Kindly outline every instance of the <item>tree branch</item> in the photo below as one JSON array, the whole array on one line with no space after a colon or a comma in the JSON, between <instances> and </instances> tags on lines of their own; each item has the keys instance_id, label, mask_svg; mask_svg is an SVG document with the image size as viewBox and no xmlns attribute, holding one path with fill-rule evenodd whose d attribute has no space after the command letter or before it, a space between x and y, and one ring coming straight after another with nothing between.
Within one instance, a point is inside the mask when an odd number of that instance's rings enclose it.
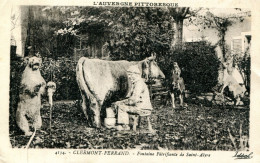
<instances>
[{"instance_id":1,"label":"tree branch","mask_svg":"<svg viewBox=\"0 0 260 163\"><path fill-rule=\"evenodd\" d=\"M221 27L219 23L219 18L217 17L213 17L214 21L215 24L218 29L221 29Z\"/></svg>"},{"instance_id":2,"label":"tree branch","mask_svg":"<svg viewBox=\"0 0 260 163\"><path fill-rule=\"evenodd\" d=\"M184 19L190 18L191 17L197 15L197 13L201 11L203 9L201 8L200 8L197 10L190 11L189 9L189 13L186 13L190 15L186 15Z\"/></svg>"},{"instance_id":3,"label":"tree branch","mask_svg":"<svg viewBox=\"0 0 260 163\"><path fill-rule=\"evenodd\" d=\"M184 18L185 18L185 17L189 12L189 7L186 7L182 8L182 10L181 17Z\"/></svg>"}]
</instances>

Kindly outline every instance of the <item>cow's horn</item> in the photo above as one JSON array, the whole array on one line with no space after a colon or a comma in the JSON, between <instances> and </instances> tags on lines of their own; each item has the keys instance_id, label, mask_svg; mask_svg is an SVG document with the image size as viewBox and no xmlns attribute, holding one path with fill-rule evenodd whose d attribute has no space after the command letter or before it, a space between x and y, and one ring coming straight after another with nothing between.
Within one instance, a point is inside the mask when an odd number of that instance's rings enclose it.
<instances>
[{"instance_id":1,"label":"cow's horn","mask_svg":"<svg viewBox=\"0 0 260 163\"><path fill-rule=\"evenodd\" d=\"M154 53L151 53L151 56L146 59L150 60L155 60L156 58L156 53L152 52Z\"/></svg>"}]
</instances>

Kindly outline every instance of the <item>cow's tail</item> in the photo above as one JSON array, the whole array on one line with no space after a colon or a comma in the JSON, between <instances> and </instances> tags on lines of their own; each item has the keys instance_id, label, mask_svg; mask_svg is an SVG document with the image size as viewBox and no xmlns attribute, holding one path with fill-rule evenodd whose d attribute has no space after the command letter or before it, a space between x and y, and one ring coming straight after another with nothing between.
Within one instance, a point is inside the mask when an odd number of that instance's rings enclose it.
<instances>
[{"instance_id":1,"label":"cow's tail","mask_svg":"<svg viewBox=\"0 0 260 163\"><path fill-rule=\"evenodd\" d=\"M92 116L90 115L89 114L87 110L89 109L90 105L91 102L95 99L96 99L94 95L92 94L87 85L86 80L84 75L84 71L83 66L87 58L83 57L79 59L76 70L76 77L79 88L81 93L82 99L82 109L85 115L88 120L89 125L94 125L90 123L93 122Z\"/></svg>"},{"instance_id":2,"label":"cow's tail","mask_svg":"<svg viewBox=\"0 0 260 163\"><path fill-rule=\"evenodd\" d=\"M83 94L89 98L87 99L91 99L95 98L94 96L89 89L86 82L88 82L85 79L83 65L87 58L83 57L79 59L77 66L76 72L76 76L79 88L80 88L81 93L85 93Z\"/></svg>"}]
</instances>

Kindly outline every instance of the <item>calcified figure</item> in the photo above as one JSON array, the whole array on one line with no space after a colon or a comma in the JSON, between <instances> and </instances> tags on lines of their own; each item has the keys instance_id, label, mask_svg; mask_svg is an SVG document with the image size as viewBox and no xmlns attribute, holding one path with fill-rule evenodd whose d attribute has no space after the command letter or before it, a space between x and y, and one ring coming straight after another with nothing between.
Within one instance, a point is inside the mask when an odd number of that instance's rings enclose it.
<instances>
[{"instance_id":1,"label":"calcified figure","mask_svg":"<svg viewBox=\"0 0 260 163\"><path fill-rule=\"evenodd\" d=\"M35 131L41 127L42 123L41 114L40 116L41 100L41 96L45 91L46 82L45 81L41 75L39 68L42 62L42 58L35 56L34 56L30 58L26 57L25 60L26 67L22 75L22 78L20 88L19 99L18 106L16 114L16 120L17 124L22 131L23 131L25 135L31 135L32 133L29 128L29 124L33 127Z\"/></svg>"},{"instance_id":2,"label":"calcified figure","mask_svg":"<svg viewBox=\"0 0 260 163\"><path fill-rule=\"evenodd\" d=\"M53 100L53 95L56 90L56 84L53 82L51 81L47 83L47 91L48 99L50 106L50 132L51 130L51 126L52 118L52 114Z\"/></svg>"},{"instance_id":3,"label":"calcified figure","mask_svg":"<svg viewBox=\"0 0 260 163\"><path fill-rule=\"evenodd\" d=\"M136 65L141 74L140 75L146 80L150 78L159 79L165 78L164 74L160 69L155 60L156 58L154 55L143 60L130 62L125 60L117 61L108 61L97 59L91 59L83 57L79 59L77 66L76 71L77 82L81 93L82 99L82 109L87 119L87 121L90 126L100 128L102 119L101 120L103 110L107 106L106 102L114 102L124 98L128 95L128 91L131 87L131 83L128 79L127 70L130 66Z\"/></svg>"},{"instance_id":4,"label":"calcified figure","mask_svg":"<svg viewBox=\"0 0 260 163\"><path fill-rule=\"evenodd\" d=\"M180 77L181 71L181 70L178 65L177 62L174 62L172 74L172 82L170 92L171 97L172 101L172 108L175 108L175 95L178 95L180 100L180 106L182 107L184 103L183 101L185 94L185 86L184 81L182 77Z\"/></svg>"},{"instance_id":5,"label":"calcified figure","mask_svg":"<svg viewBox=\"0 0 260 163\"><path fill-rule=\"evenodd\" d=\"M247 91L244 84L240 84L233 75L233 73L234 67L229 63L223 63L224 69L223 86L221 90L221 94L223 94L225 88L228 87L229 90L232 94L232 100L234 101L234 105L236 106L239 105L240 101L244 98L246 91Z\"/></svg>"},{"instance_id":6,"label":"calcified figure","mask_svg":"<svg viewBox=\"0 0 260 163\"><path fill-rule=\"evenodd\" d=\"M52 108L53 105L53 95L56 90L56 84L53 82L51 81L47 83L47 92L49 103Z\"/></svg>"}]
</instances>

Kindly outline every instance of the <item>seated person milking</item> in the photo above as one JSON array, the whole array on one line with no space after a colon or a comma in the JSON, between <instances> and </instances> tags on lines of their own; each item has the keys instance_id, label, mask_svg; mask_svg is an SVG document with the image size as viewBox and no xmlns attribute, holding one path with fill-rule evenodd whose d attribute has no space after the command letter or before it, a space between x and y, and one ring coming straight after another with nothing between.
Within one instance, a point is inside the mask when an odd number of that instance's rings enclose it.
<instances>
[{"instance_id":1,"label":"seated person milking","mask_svg":"<svg viewBox=\"0 0 260 163\"><path fill-rule=\"evenodd\" d=\"M148 126L149 132L154 132L151 125L150 121L149 116L151 113L152 108L153 110L150 100L149 91L147 86L141 76L140 69L139 71L138 66L130 66L128 70L127 69L127 74L131 84L130 85L130 90L128 94L124 100L118 101L113 104L113 108L114 106L116 110L117 109L118 114L117 125L118 123L117 129L120 130L129 130L129 114L138 115L142 117L143 116L147 116Z\"/></svg>"}]
</instances>

